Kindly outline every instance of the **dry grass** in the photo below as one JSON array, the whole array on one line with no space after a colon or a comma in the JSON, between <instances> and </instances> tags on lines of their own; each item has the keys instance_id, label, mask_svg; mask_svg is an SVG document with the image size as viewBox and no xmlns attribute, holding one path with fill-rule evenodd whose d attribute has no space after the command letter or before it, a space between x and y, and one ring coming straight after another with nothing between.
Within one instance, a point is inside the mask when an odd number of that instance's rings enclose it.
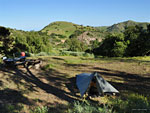
<instances>
[{"instance_id":1,"label":"dry grass","mask_svg":"<svg viewBox=\"0 0 150 113\"><path fill-rule=\"evenodd\" d=\"M36 106L52 106L51 109L55 109L55 105L56 106L60 105L60 108L75 100L81 100L78 90L76 90L75 81L75 75L82 73L87 73L98 72L116 88L123 94L128 94L129 92L133 92L149 96L150 88L150 67L149 58L111 58L113 59L105 58L88 58L83 57L57 56L53 57L40 57L43 62L42 69L37 70L33 68L27 69L29 68L11 68L1 67L0 72L0 90L1 88L0 95L8 94L0 98L0 103L9 104L18 104L18 103L23 105L23 110L21 111L29 112L29 109L33 109ZM48 64L47 68L44 67Z\"/></svg>"}]
</instances>

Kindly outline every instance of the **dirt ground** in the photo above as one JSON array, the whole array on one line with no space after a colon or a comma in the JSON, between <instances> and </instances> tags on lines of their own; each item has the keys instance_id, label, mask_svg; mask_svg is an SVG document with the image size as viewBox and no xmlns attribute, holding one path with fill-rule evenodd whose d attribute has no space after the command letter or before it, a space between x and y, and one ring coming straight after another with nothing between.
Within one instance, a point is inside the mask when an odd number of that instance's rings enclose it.
<instances>
[{"instance_id":1,"label":"dirt ground","mask_svg":"<svg viewBox=\"0 0 150 113\"><path fill-rule=\"evenodd\" d=\"M75 76L81 73L88 73L97 72L105 79L113 85L116 89L120 91L120 94L126 94L130 92L133 92L145 95L145 96L149 96L150 88L150 65L149 61L145 61L125 59L118 59L86 58L63 56L55 56L51 57L41 57L42 63L43 61L41 68L37 69L33 67L29 68L30 67L10 67L0 66L0 104L11 104L18 105L18 109L23 109L23 111L28 112L29 109L32 109L37 106L52 106L52 109L56 109L54 107L59 105L61 110L64 106L76 100L81 100L80 95L76 87L75 82L76 81Z\"/></svg>"}]
</instances>

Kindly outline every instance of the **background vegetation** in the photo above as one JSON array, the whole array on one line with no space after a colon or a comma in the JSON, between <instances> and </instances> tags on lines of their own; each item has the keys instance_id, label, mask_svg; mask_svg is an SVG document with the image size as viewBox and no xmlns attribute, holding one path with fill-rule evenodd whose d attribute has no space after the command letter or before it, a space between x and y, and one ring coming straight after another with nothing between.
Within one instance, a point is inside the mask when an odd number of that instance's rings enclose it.
<instances>
[{"instance_id":1,"label":"background vegetation","mask_svg":"<svg viewBox=\"0 0 150 113\"><path fill-rule=\"evenodd\" d=\"M149 55L150 53L150 25L148 25L146 30L143 30L145 29L138 26L133 26L127 27L123 33L115 33L108 35L108 36L101 44L98 48L93 49L93 51L95 54L104 56L113 57L134 56L142 56Z\"/></svg>"},{"instance_id":2,"label":"background vegetation","mask_svg":"<svg viewBox=\"0 0 150 113\"><path fill-rule=\"evenodd\" d=\"M29 69L27 67L23 69L19 67L13 68L7 68L2 65L2 60L0 60L0 96L0 112L26 112L37 113L60 112L80 113L84 112L95 113L116 113L114 112L125 113L139 112L138 109L141 108L140 113L149 112L150 108L150 81L149 77L150 73L149 64L150 58L148 57L150 54L150 27L149 23L139 23L132 21L128 21L116 24L111 26L97 27L78 25L67 22L55 22L48 25L40 31L24 31L1 27L0 28L0 57L4 56L13 56L14 53L18 53L24 50L33 59L39 58L44 62L39 70L37 70L33 67ZM75 86L75 75L85 72L90 73L97 71L99 73L109 82L120 91L120 96L112 97L101 97L93 99L94 98L87 98L81 99L78 91ZM142 56L140 57L134 57L136 56Z\"/></svg>"},{"instance_id":3,"label":"background vegetation","mask_svg":"<svg viewBox=\"0 0 150 113\"><path fill-rule=\"evenodd\" d=\"M98 55L112 57L137 56L140 56L149 55L150 51L150 44L149 46L150 38L149 40L150 34L150 27L149 23L140 23L132 21L128 21L116 24L106 27L107 26L101 27L95 27L79 25L68 22L64 22L58 21L60 22L54 22L45 27L40 31L36 32L37 31L24 31L18 30L2 27L0 27L0 45L1 49L0 50L1 54L5 54L7 56L12 56L13 53L20 53L21 51L25 51L26 53L33 54L37 54L43 52L48 55L53 54L57 54L57 55L63 51L86 52L91 53L95 53L93 54Z\"/></svg>"}]
</instances>

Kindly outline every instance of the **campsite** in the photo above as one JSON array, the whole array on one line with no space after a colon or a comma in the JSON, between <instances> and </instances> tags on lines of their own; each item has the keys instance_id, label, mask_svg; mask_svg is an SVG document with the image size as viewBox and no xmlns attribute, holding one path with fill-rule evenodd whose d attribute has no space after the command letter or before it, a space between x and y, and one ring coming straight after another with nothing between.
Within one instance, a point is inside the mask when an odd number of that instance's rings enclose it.
<instances>
[{"instance_id":1,"label":"campsite","mask_svg":"<svg viewBox=\"0 0 150 113\"><path fill-rule=\"evenodd\" d=\"M0 0L0 113L150 113L150 15L150 0L77 0Z\"/></svg>"},{"instance_id":2,"label":"campsite","mask_svg":"<svg viewBox=\"0 0 150 113\"><path fill-rule=\"evenodd\" d=\"M32 59L41 59L43 63L39 69L35 69L34 67L28 68L24 68L20 67L16 68L8 67L10 68L5 68L1 66L0 70L1 84L1 102L6 104L9 106L3 106L2 111L10 112L10 110L14 112L18 110L24 112L34 111L40 109L44 111L49 110L49 112L70 112L67 110L72 109L74 101L83 103L87 101L91 102L96 106L100 106L104 104L108 104L109 100L112 96L108 97L106 96L102 96L94 98L86 99L81 98L79 91L76 86L76 75L83 73L90 73L97 72L106 80L120 92L120 96L113 97L116 102L120 98L120 109L117 108L118 105L114 103L114 107L117 112L124 110L126 112L130 112L131 109L125 110L125 108L121 107L123 105L128 108L136 108L141 105L138 102L137 106L131 105L126 105L122 102L129 102L128 97L132 99L133 103L139 101L143 104L150 99L149 95L150 89L150 81L149 77L150 73L150 66L149 61L150 57L121 58L104 58L100 57L100 58L85 57L63 56L44 56L40 57L32 57ZM135 94L132 98L129 96Z\"/></svg>"}]
</instances>

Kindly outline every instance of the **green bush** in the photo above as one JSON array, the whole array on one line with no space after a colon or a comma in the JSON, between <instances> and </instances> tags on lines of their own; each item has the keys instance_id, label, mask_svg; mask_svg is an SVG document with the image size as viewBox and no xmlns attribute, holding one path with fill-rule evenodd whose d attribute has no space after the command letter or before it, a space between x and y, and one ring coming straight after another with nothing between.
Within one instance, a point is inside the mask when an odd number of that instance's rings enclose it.
<instances>
[{"instance_id":1,"label":"green bush","mask_svg":"<svg viewBox=\"0 0 150 113\"><path fill-rule=\"evenodd\" d=\"M122 33L115 33L109 34L105 40L103 40L101 44L98 45L100 46L93 49L94 54L99 55L111 57L116 57L129 56L133 57L134 56L141 56L150 55L150 24L148 27L147 25L147 30L144 29L138 26L131 26L125 29L126 30Z\"/></svg>"},{"instance_id":2,"label":"green bush","mask_svg":"<svg viewBox=\"0 0 150 113\"><path fill-rule=\"evenodd\" d=\"M139 109L140 111L140 113L145 113L145 109L146 111L150 110L150 102L147 97L142 96L142 95L135 94L131 94L126 98L128 99L124 100L120 98L110 100L110 102L116 112L117 111L119 113L127 113L138 112Z\"/></svg>"},{"instance_id":3,"label":"green bush","mask_svg":"<svg viewBox=\"0 0 150 113\"><path fill-rule=\"evenodd\" d=\"M51 44L49 40L50 37L48 35L40 33L41 32L36 32L32 31L28 32L23 32L19 31L21 32L14 32L13 34L15 38L14 45L12 51L13 53L16 52L26 51L30 53L48 52L50 52L51 48L52 50Z\"/></svg>"},{"instance_id":4,"label":"green bush","mask_svg":"<svg viewBox=\"0 0 150 113\"><path fill-rule=\"evenodd\" d=\"M44 107L38 107L33 110L30 111L30 113L48 113L49 110L47 106L42 106Z\"/></svg>"},{"instance_id":5,"label":"green bush","mask_svg":"<svg viewBox=\"0 0 150 113\"><path fill-rule=\"evenodd\" d=\"M1 104L0 107L0 113L19 113L23 108L23 106L22 105L18 105L6 104Z\"/></svg>"},{"instance_id":6,"label":"green bush","mask_svg":"<svg viewBox=\"0 0 150 113\"><path fill-rule=\"evenodd\" d=\"M54 66L55 68L54 64L48 64L44 66L43 65L42 70L48 70L53 68Z\"/></svg>"},{"instance_id":7,"label":"green bush","mask_svg":"<svg viewBox=\"0 0 150 113\"><path fill-rule=\"evenodd\" d=\"M137 109L150 109L150 103L148 101L147 97L145 97L141 95L135 94L133 94L129 96L128 101L128 109L134 109L132 108Z\"/></svg>"},{"instance_id":8,"label":"green bush","mask_svg":"<svg viewBox=\"0 0 150 113\"><path fill-rule=\"evenodd\" d=\"M83 56L86 57L90 57L94 58L95 57L94 54L87 53L83 53Z\"/></svg>"},{"instance_id":9,"label":"green bush","mask_svg":"<svg viewBox=\"0 0 150 113\"><path fill-rule=\"evenodd\" d=\"M72 104L69 106L72 106L69 110L68 108L68 113L113 113L112 108L109 108L109 107L105 105L102 107L99 106L95 104L93 104L89 102L81 102L77 101L73 103L73 105Z\"/></svg>"},{"instance_id":10,"label":"green bush","mask_svg":"<svg viewBox=\"0 0 150 113\"><path fill-rule=\"evenodd\" d=\"M64 44L64 46L66 46L70 52L71 51L82 52L88 49L88 47L85 43L80 41L76 38L72 38L67 40L66 40Z\"/></svg>"},{"instance_id":11,"label":"green bush","mask_svg":"<svg viewBox=\"0 0 150 113\"><path fill-rule=\"evenodd\" d=\"M120 57L124 56L126 51L127 45L127 43L124 38L124 34L120 33L116 33L108 35L108 37L102 42L98 48L93 49L94 54L99 55L111 57Z\"/></svg>"}]
</instances>

